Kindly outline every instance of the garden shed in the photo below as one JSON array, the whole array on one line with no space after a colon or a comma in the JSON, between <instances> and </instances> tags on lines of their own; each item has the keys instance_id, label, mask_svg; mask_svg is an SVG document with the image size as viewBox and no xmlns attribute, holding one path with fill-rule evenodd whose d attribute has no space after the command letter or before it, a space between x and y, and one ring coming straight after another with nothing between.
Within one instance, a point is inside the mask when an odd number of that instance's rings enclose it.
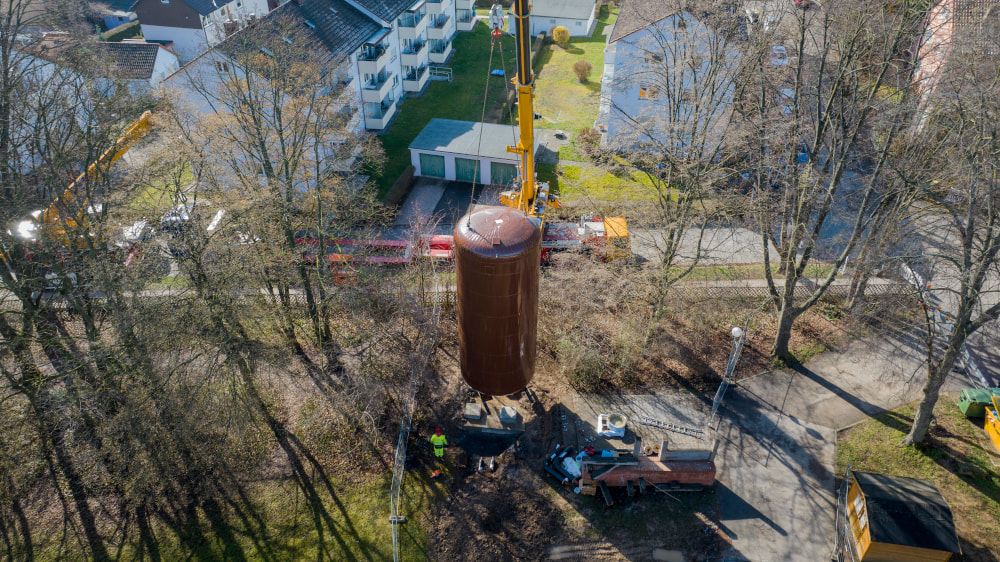
<instances>
[{"instance_id":1,"label":"garden shed","mask_svg":"<svg viewBox=\"0 0 1000 562\"><path fill-rule=\"evenodd\" d=\"M848 547L854 559L865 562L890 562L947 561L956 553L962 553L950 507L938 490L930 481L925 480L851 471L846 503L845 524L849 530Z\"/></svg>"},{"instance_id":2,"label":"garden shed","mask_svg":"<svg viewBox=\"0 0 1000 562\"><path fill-rule=\"evenodd\" d=\"M507 151L507 146L516 144L519 133L517 126L473 122L434 118L425 127L409 146L411 161L417 176L441 178L447 180L493 184L510 185L518 175L518 158L516 154Z\"/></svg>"}]
</instances>

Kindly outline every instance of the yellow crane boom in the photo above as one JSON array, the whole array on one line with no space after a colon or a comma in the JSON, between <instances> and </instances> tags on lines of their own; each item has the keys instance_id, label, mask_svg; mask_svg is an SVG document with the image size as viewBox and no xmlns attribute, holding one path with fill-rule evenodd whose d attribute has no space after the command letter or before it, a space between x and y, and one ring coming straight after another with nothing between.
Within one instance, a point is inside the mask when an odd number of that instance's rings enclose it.
<instances>
[{"instance_id":1,"label":"yellow crane boom","mask_svg":"<svg viewBox=\"0 0 1000 562\"><path fill-rule=\"evenodd\" d=\"M102 166L109 166L123 156L136 142L147 134L150 128L151 111L146 111L131 124L113 146L109 148L69 185L65 191L44 210L33 218L43 234L48 240L62 240L68 247L72 245L66 234L67 229L73 229L83 226L90 202L86 198L78 208L74 208L80 187L87 181L96 177Z\"/></svg>"},{"instance_id":2,"label":"yellow crane boom","mask_svg":"<svg viewBox=\"0 0 1000 562\"><path fill-rule=\"evenodd\" d=\"M519 127L519 138L516 146L507 146L507 151L518 154L520 158L520 190L501 192L501 201L506 205L523 211L530 217L534 217L544 223L547 204L551 202L557 207L557 202L554 198L550 201L547 183L538 183L535 178L534 145L534 133L533 129L534 115L533 101L534 95L534 78L531 61L530 9L528 0L514 0L511 11L514 20L516 49L517 72L512 81L517 91Z\"/></svg>"}]
</instances>

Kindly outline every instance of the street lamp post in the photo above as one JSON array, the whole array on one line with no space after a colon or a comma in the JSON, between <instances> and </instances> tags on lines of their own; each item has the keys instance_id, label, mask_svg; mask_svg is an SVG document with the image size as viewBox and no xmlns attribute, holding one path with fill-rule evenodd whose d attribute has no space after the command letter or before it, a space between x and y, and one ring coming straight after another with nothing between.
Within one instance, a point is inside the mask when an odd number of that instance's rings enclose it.
<instances>
[{"instance_id":1,"label":"street lamp post","mask_svg":"<svg viewBox=\"0 0 1000 562\"><path fill-rule=\"evenodd\" d=\"M761 310L768 301L764 301L758 308L749 315L743 328L736 326L732 328L731 333L733 337L733 342L725 374L715 395L710 416L705 427L711 427L720 405L733 376L743 348L747 339L747 332L751 321L754 315Z\"/></svg>"}]
</instances>

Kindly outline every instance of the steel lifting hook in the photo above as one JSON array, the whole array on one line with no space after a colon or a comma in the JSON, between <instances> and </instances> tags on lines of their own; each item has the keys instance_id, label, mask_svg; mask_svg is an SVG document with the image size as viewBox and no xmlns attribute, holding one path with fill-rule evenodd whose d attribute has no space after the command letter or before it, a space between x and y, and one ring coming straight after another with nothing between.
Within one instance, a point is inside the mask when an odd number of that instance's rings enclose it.
<instances>
[{"instance_id":1,"label":"steel lifting hook","mask_svg":"<svg viewBox=\"0 0 1000 562\"><path fill-rule=\"evenodd\" d=\"M498 2L491 7L489 15L489 24L491 31L491 36L495 38L500 37L505 26L504 15L502 7Z\"/></svg>"}]
</instances>

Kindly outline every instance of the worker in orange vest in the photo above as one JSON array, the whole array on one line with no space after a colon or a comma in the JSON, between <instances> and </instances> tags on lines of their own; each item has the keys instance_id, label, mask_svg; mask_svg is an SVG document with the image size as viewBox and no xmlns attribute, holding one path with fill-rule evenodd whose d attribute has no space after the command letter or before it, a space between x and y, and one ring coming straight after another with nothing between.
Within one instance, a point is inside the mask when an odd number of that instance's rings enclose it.
<instances>
[{"instance_id":1,"label":"worker in orange vest","mask_svg":"<svg viewBox=\"0 0 1000 562\"><path fill-rule=\"evenodd\" d=\"M436 457L441 458L444 456L444 448L447 444L446 437L441 433L441 429L437 427L435 435L431 436L430 440L433 445L434 449L434 453Z\"/></svg>"}]
</instances>

